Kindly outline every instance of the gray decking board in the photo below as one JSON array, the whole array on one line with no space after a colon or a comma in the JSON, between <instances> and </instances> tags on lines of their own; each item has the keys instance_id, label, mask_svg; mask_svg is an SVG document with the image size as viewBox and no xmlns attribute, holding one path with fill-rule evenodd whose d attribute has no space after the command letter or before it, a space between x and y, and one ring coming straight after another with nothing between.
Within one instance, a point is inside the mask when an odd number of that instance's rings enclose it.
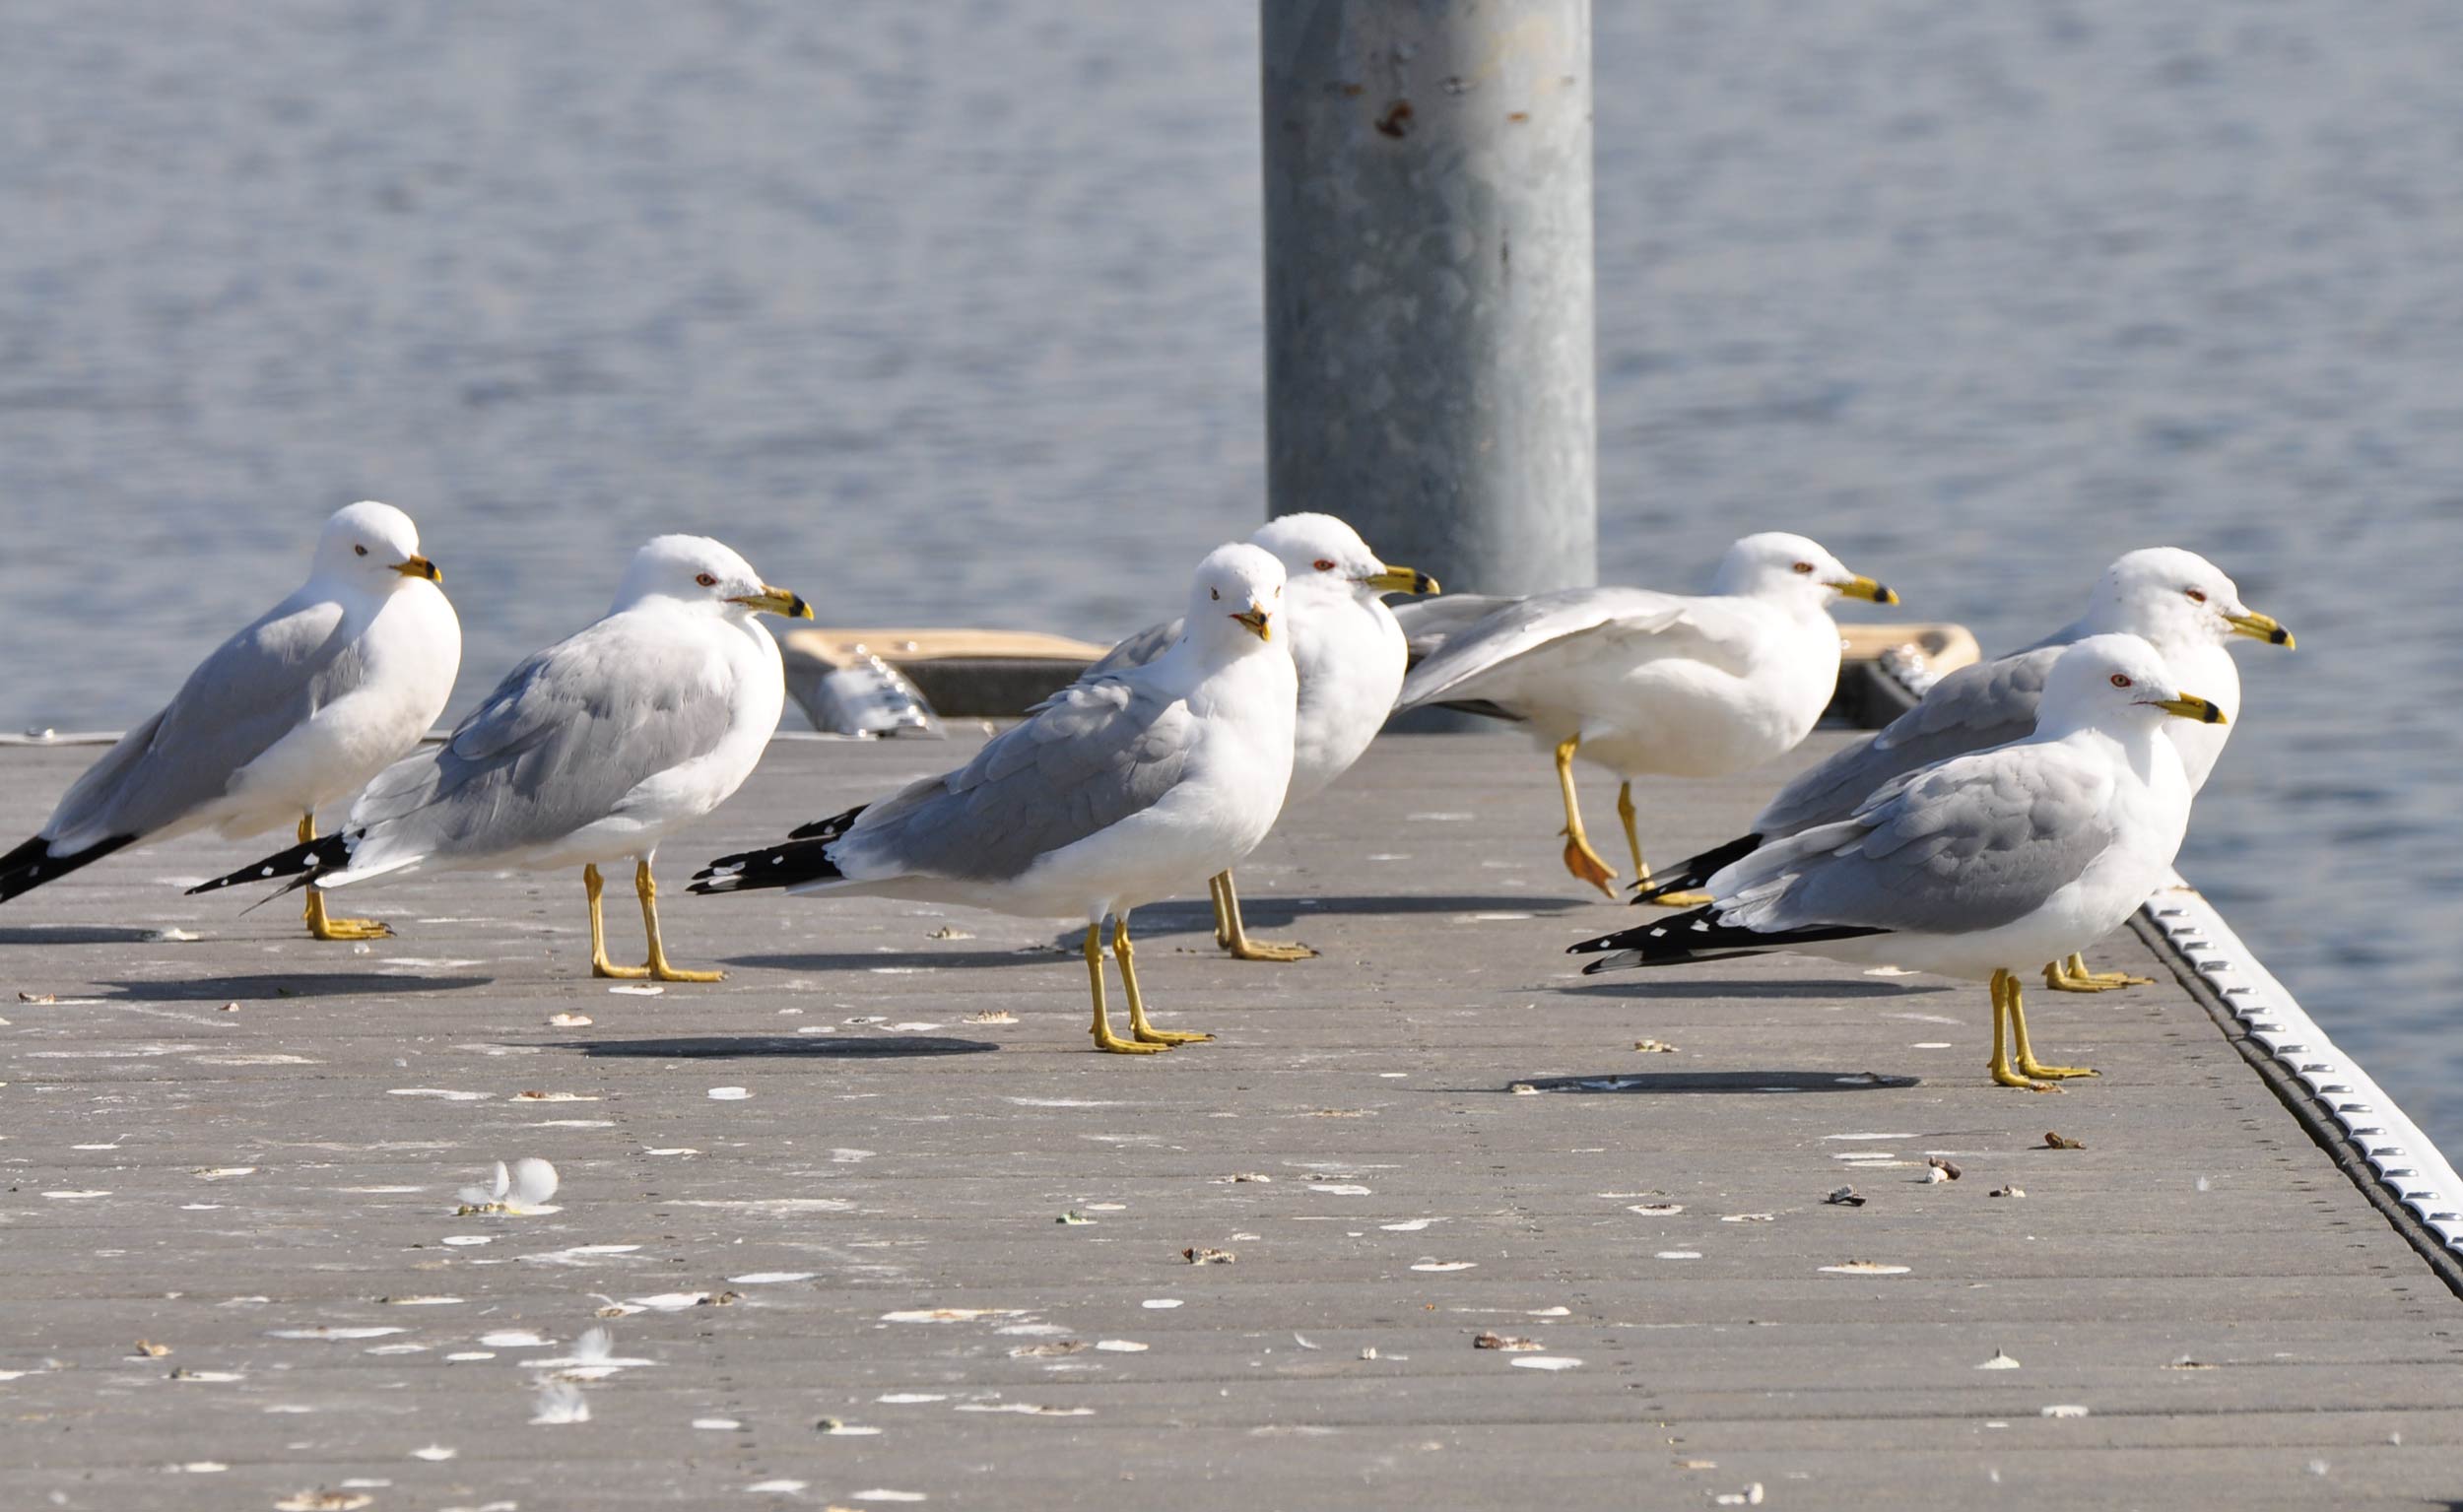
<instances>
[{"instance_id":1,"label":"gray decking board","mask_svg":"<svg viewBox=\"0 0 2463 1512\"><path fill-rule=\"evenodd\" d=\"M2463 1491L2463 1345L2455 1296L2338 1169L2137 937L2119 933L2097 954L2165 979L2126 995L2030 994L2038 1049L2107 1073L2057 1097L1989 1086L1981 991L1787 956L1579 980L1563 944L1642 916L1580 896L1559 867L1546 759L1503 737L1390 740L1241 872L1252 926L1328 952L1283 968L1219 959L1188 901L1140 913L1141 974L1160 1020L1223 1038L1137 1062L1088 1050L1083 969L1059 925L901 903L684 895L692 866L962 758L965 745L781 743L743 795L661 860L670 950L732 980L638 997L587 978L577 878L436 876L348 896L404 931L364 951L300 937L295 907L172 887L245 858L210 837L121 855L0 908L0 1505L250 1507L359 1479L371 1507L895 1504L860 1492L920 1492L935 1506L1701 1505L1760 1481L1769 1506L2424 1504ZM590 1422L533 1427L531 1349L475 1343L509 1328L568 1343L609 1299L735 1290L738 1301L607 1319L621 1354L657 1361L585 1387ZM1739 827L1769 779L1644 788L1646 837L1666 860ZM93 750L0 751L0 841L29 831ZM560 1213L454 1216L454 1189L523 1153L558 1164ZM1481 1328L1533 1337L1579 1367L1551 1374L1470 1344ZM884 1313L930 1307L1014 1309L976 1322L888 1323ZM1060 1338L1150 1348L1012 1357ZM1596 838L1617 859L1609 792L1589 784ZM619 956L638 947L631 900L610 900ZM273 1339L316 1326L405 1329L361 1339ZM1962 1181L1921 1185L1923 1153L1948 1150ZM1908 1265L1905 1276L1823 1274L1849 1259ZM1233 1266L1188 1266L1186 1246L1231 1248ZM1862 1148L1905 1163L1860 1170L1833 1156Z\"/></svg>"}]
</instances>

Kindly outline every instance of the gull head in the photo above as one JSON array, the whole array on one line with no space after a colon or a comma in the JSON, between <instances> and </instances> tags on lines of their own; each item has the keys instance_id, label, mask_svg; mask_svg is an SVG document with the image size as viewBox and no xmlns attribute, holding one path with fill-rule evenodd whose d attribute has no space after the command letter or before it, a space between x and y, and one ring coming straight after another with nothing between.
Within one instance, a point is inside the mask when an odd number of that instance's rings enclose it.
<instances>
[{"instance_id":1,"label":"gull head","mask_svg":"<svg viewBox=\"0 0 2463 1512\"><path fill-rule=\"evenodd\" d=\"M1367 600L1389 593L1436 594L1440 590L1435 578L1415 569L1382 561L1351 526L1336 517L1322 513L1304 512L1280 516L1253 533L1250 543L1274 555L1284 565L1293 593L1302 595L1330 590Z\"/></svg>"},{"instance_id":2,"label":"gull head","mask_svg":"<svg viewBox=\"0 0 2463 1512\"><path fill-rule=\"evenodd\" d=\"M2093 727L2114 733L2134 727L2152 730L2165 718L2178 717L2218 726L2227 722L2225 711L2214 701L2177 687L2165 659L2156 646L2136 634L2106 633L2085 637L2065 649L2050 668L2037 714L2038 733Z\"/></svg>"},{"instance_id":3,"label":"gull head","mask_svg":"<svg viewBox=\"0 0 2463 1512\"><path fill-rule=\"evenodd\" d=\"M743 619L761 611L806 621L814 617L810 605L798 594L766 584L739 554L711 538L672 534L651 539L634 554L612 607L618 612L652 600L661 600L693 612Z\"/></svg>"},{"instance_id":4,"label":"gull head","mask_svg":"<svg viewBox=\"0 0 2463 1512\"><path fill-rule=\"evenodd\" d=\"M2141 635L2161 646L2179 649L2246 636L2291 649L2296 644L2292 632L2273 618L2248 609L2232 580L2207 559L2185 549L2162 547L2131 551L2115 560L2098 581L2091 597L2087 625L2096 632L2120 631Z\"/></svg>"},{"instance_id":5,"label":"gull head","mask_svg":"<svg viewBox=\"0 0 2463 1512\"><path fill-rule=\"evenodd\" d=\"M1287 571L1274 556L1256 546L1234 542L1217 548L1200 562L1192 586L1186 623L1198 644L1238 647L1254 641L1272 644L1283 608Z\"/></svg>"},{"instance_id":6,"label":"gull head","mask_svg":"<svg viewBox=\"0 0 2463 1512\"><path fill-rule=\"evenodd\" d=\"M1899 602L1897 594L1870 577L1853 572L1832 554L1807 537L1785 532L1764 532L1742 538L1729 549L1714 576L1714 594L1805 601L1822 609L1843 596L1891 606Z\"/></svg>"},{"instance_id":7,"label":"gull head","mask_svg":"<svg viewBox=\"0 0 2463 1512\"><path fill-rule=\"evenodd\" d=\"M420 553L418 531L408 515L396 507L372 500L354 503L334 513L322 528L313 563L313 576L331 582L349 582L379 593L415 580L441 584L441 573Z\"/></svg>"}]
</instances>

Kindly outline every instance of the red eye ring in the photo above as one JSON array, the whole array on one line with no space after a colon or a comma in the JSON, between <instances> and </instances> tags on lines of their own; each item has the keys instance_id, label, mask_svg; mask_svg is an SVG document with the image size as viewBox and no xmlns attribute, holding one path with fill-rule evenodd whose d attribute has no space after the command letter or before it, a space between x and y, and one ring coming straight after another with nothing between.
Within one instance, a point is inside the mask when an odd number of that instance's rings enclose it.
<instances>
[{"instance_id":1,"label":"red eye ring","mask_svg":"<svg viewBox=\"0 0 2463 1512\"><path fill-rule=\"evenodd\" d=\"M1322 572L1333 570L1337 564L1334 560L1327 559L1317 559L1312 564L1315 570Z\"/></svg>"},{"instance_id":2,"label":"red eye ring","mask_svg":"<svg viewBox=\"0 0 2463 1512\"><path fill-rule=\"evenodd\" d=\"M705 587L713 587L717 585L717 580L713 575L706 572L700 572L696 575L696 582L699 585Z\"/></svg>"},{"instance_id":3,"label":"red eye ring","mask_svg":"<svg viewBox=\"0 0 2463 1512\"><path fill-rule=\"evenodd\" d=\"M2132 680L2123 674L2115 673L2110 676L2109 680L2111 685L2117 689L2126 689L2133 686Z\"/></svg>"},{"instance_id":4,"label":"red eye ring","mask_svg":"<svg viewBox=\"0 0 2463 1512\"><path fill-rule=\"evenodd\" d=\"M1792 570L1799 574L1810 575L1815 569L1813 564L1807 561L1799 561L1793 564Z\"/></svg>"},{"instance_id":5,"label":"red eye ring","mask_svg":"<svg viewBox=\"0 0 2463 1512\"><path fill-rule=\"evenodd\" d=\"M2194 588L2185 589L2186 596L2192 603L2205 604L2208 600L2208 596L2201 590Z\"/></svg>"}]
</instances>

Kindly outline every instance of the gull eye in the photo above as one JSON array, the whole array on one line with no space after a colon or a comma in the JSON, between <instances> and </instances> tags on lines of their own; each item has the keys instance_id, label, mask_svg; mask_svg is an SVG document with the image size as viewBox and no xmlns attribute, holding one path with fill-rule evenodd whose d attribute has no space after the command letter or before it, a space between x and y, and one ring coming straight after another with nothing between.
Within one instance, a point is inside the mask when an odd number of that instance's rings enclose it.
<instances>
[{"instance_id":1,"label":"gull eye","mask_svg":"<svg viewBox=\"0 0 2463 1512\"><path fill-rule=\"evenodd\" d=\"M367 548L364 545L355 545L354 550L356 555L363 558L368 555Z\"/></svg>"},{"instance_id":2,"label":"gull eye","mask_svg":"<svg viewBox=\"0 0 2463 1512\"><path fill-rule=\"evenodd\" d=\"M1219 589L1210 589L1210 594L1213 600L1219 601L1221 596Z\"/></svg>"},{"instance_id":3,"label":"gull eye","mask_svg":"<svg viewBox=\"0 0 2463 1512\"><path fill-rule=\"evenodd\" d=\"M2132 680L2124 674L2117 673L2110 675L2109 682L2115 689L2127 689L2133 686Z\"/></svg>"},{"instance_id":4,"label":"gull eye","mask_svg":"<svg viewBox=\"0 0 2463 1512\"><path fill-rule=\"evenodd\" d=\"M1794 563L1792 569L1796 574L1809 575L1815 570L1812 563L1800 560Z\"/></svg>"},{"instance_id":5,"label":"gull eye","mask_svg":"<svg viewBox=\"0 0 2463 1512\"><path fill-rule=\"evenodd\" d=\"M699 585L706 588L716 586L717 580L711 573L701 572L696 575L696 582Z\"/></svg>"},{"instance_id":6,"label":"gull eye","mask_svg":"<svg viewBox=\"0 0 2463 1512\"><path fill-rule=\"evenodd\" d=\"M2187 599L2194 603L2203 604L2209 600L2207 594L2201 590L2194 588L2185 589Z\"/></svg>"},{"instance_id":7,"label":"gull eye","mask_svg":"<svg viewBox=\"0 0 2463 1512\"><path fill-rule=\"evenodd\" d=\"M1282 595L1283 589L1282 585L1278 585L1275 591L1275 597L1279 599Z\"/></svg>"},{"instance_id":8,"label":"gull eye","mask_svg":"<svg viewBox=\"0 0 2463 1512\"><path fill-rule=\"evenodd\" d=\"M1334 560L1327 559L1317 559L1313 563L1314 569L1321 572L1333 570L1337 564Z\"/></svg>"}]
</instances>

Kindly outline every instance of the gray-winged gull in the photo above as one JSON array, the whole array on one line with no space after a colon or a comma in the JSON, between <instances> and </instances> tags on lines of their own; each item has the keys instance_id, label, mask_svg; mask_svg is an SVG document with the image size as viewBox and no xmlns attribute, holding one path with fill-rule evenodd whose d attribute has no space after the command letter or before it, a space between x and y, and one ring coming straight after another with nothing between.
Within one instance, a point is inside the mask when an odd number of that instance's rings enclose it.
<instances>
[{"instance_id":1,"label":"gray-winged gull","mask_svg":"<svg viewBox=\"0 0 2463 1512\"><path fill-rule=\"evenodd\" d=\"M190 889L195 892L280 877L318 891L383 877L469 868L583 868L594 975L675 982L719 980L723 972L680 970L667 960L659 928L651 861L660 840L719 806L753 771L780 719L784 697L780 652L755 613L812 618L802 597L766 584L737 553L706 537L655 537L634 554L607 616L517 665L442 745L386 767L354 805L345 828ZM607 960L598 864L632 857L647 942L646 964L621 967Z\"/></svg>"},{"instance_id":2,"label":"gray-winged gull","mask_svg":"<svg viewBox=\"0 0 2463 1512\"><path fill-rule=\"evenodd\" d=\"M350 795L419 742L449 698L462 648L458 622L408 515L387 504L366 500L338 510L322 527L306 583L205 657L166 707L131 731L73 784L39 833L0 858L0 901L132 846L210 826L236 838L296 821L300 840L313 838L315 811ZM379 921L328 917L321 897L311 894L304 910L307 929L318 940L366 940L390 933Z\"/></svg>"},{"instance_id":3,"label":"gray-winged gull","mask_svg":"<svg viewBox=\"0 0 2463 1512\"><path fill-rule=\"evenodd\" d=\"M1275 555L1286 569L1285 636L1298 676L1294 761L1285 808L1320 794L1364 754L1391 713L1405 674L1407 658L1402 631L1382 596L1389 593L1436 594L1439 584L1426 573L1381 561L1348 523L1323 513L1295 513L1272 520L1251 535L1250 543ZM1210 881L1218 944L1238 959L1289 961L1317 953L1303 945L1251 940L1245 932L1232 874L1227 870ZM1153 661L1181 638L1185 622L1176 618L1126 637L1088 670L1097 676Z\"/></svg>"},{"instance_id":4,"label":"gray-winged gull","mask_svg":"<svg viewBox=\"0 0 2463 1512\"><path fill-rule=\"evenodd\" d=\"M2239 675L2227 643L2241 636L2291 648L2294 635L2276 620L2248 609L2233 581L2206 559L2184 549L2137 549L2118 558L2097 580L2083 617L2019 652L1950 672L1932 687L1915 707L1875 735L1844 749L1788 782L1754 821L1753 832L1681 862L1636 901L1660 901L1660 894L1700 886L1711 873L1769 839L1849 817L1872 792L1904 773L1962 754L2022 739L2032 729L2036 706L2050 667L2066 646L2095 633L2133 633L2147 640L2163 656L2176 684L2199 690L2222 709L2230 722L2169 723L2164 727L2180 753L2192 795L2204 786L2241 713ZM2088 971L2082 957L2074 956L2045 966L2046 984L2056 990L2092 991L2144 982L2145 978Z\"/></svg>"},{"instance_id":5,"label":"gray-winged gull","mask_svg":"<svg viewBox=\"0 0 2463 1512\"><path fill-rule=\"evenodd\" d=\"M1851 817L1773 841L1729 864L1708 880L1714 902L1691 912L1580 943L1575 953L1613 952L1584 972L1722 958L1794 948L1847 961L1888 963L1990 982L1994 1009L1992 1078L2002 1085L2045 1090L2047 1081L2095 1073L2036 1062L2028 1039L2017 971L2079 950L2121 923L2166 879L2185 831L2192 795L2178 749L2161 730L2173 716L2220 725L2227 717L2214 701L2177 688L2164 657L2137 636L2097 634L2062 651L2045 679L2033 732L2025 740L1922 768L1868 796Z\"/></svg>"},{"instance_id":6,"label":"gray-winged gull","mask_svg":"<svg viewBox=\"0 0 2463 1512\"><path fill-rule=\"evenodd\" d=\"M1030 711L1030 718L994 738L962 769L914 782L891 798L801 827L783 844L721 858L697 875L693 890L720 892L782 887L798 893L880 895L965 904L1023 916L1083 918L1096 1045L1104 1052L1149 1053L1211 1035L1158 1030L1148 1022L1134 968L1128 922L1133 907L1232 868L1264 838L1281 811L1293 764L1297 674L1275 627L1287 574L1273 555L1245 543L1221 546L1199 564L1181 637L1153 662L1080 680ZM1100 936L1105 917L1117 918L1112 942L1130 1013L1128 1039L1113 1034L1106 1013Z\"/></svg>"},{"instance_id":7,"label":"gray-winged gull","mask_svg":"<svg viewBox=\"0 0 2463 1512\"><path fill-rule=\"evenodd\" d=\"M1897 596L1871 578L1853 573L1821 546L1800 535L1772 532L1736 541L1715 572L1711 595L1692 598L1626 586L1567 589L1513 601L1456 633L1407 676L1399 702L1406 708L1434 703L1480 703L1521 720L1554 755L1565 815L1564 861L1570 874L1605 890L1616 874L1587 843L1570 769L1576 756L1616 772L1621 780L1618 807L1639 880L1650 876L1636 829L1631 780L1647 773L1704 777L1746 769L1789 751L1813 728L1836 689L1840 635L1826 610L1841 595L1892 605Z\"/></svg>"}]
</instances>

